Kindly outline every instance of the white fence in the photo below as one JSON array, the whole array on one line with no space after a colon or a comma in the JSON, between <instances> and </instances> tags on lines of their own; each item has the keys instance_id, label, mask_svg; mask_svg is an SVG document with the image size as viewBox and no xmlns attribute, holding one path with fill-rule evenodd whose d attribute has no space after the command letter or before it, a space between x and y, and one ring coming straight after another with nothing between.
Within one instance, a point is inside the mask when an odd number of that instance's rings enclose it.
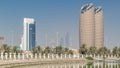
<instances>
[{"instance_id":1,"label":"white fence","mask_svg":"<svg viewBox=\"0 0 120 68\"><path fill-rule=\"evenodd\" d=\"M37 54L37 53L33 55L34 54L30 54L22 53L23 54L18 53L18 54L15 53L11 53L7 54L9 53L2 54L4 53L0 53L0 60L20 60L24 59L22 60L26 59L30 60L28 59L35 59L48 60L56 60L57 59L61 60L64 59L62 60L67 59L83 59L89 56L93 58L94 59L98 60L102 60L104 58L111 59L120 59L120 58L117 58L120 56L118 55L106 55L102 56L104 55L98 55L100 54L96 55L89 55L75 54L74 55L68 54L70 55L66 54L62 54L58 55L59 54L40 54L42 53Z\"/></svg>"}]
</instances>

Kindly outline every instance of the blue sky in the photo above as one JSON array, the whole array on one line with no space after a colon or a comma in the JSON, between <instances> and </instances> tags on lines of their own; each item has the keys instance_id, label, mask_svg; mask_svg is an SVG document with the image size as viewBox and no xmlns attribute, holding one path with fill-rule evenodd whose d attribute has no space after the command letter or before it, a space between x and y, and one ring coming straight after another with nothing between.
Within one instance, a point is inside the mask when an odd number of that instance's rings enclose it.
<instances>
[{"instance_id":1,"label":"blue sky","mask_svg":"<svg viewBox=\"0 0 120 68\"><path fill-rule=\"evenodd\" d=\"M5 39L5 43L7 43L9 45L15 45L19 46L21 37L22 36L23 26L23 18L26 17L33 17L36 21L37 41L37 45L45 46L45 36L47 33L48 43L56 42L56 35L57 31L58 33L59 38L63 37L64 38L66 32L69 32L70 37L72 42L71 43L70 47L77 48L79 47L79 34L78 36L79 32L79 18L80 10L81 6L87 3L93 3L95 7L96 6L102 6L104 13L104 40L105 46L109 48L113 48L115 46L119 46L120 48L120 30L119 32L120 26L120 10L119 5L120 7L120 1L118 0L113 0L109 1L105 0L0 0L0 24L1 22L0 29L0 36L3 36Z\"/></svg>"}]
</instances>

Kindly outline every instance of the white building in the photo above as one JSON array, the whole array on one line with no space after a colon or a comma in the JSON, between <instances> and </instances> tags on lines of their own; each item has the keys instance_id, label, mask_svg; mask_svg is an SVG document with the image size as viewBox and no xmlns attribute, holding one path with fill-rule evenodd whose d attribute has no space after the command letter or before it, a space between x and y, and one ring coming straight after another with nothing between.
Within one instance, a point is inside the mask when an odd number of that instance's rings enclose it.
<instances>
[{"instance_id":1,"label":"white building","mask_svg":"<svg viewBox=\"0 0 120 68\"><path fill-rule=\"evenodd\" d=\"M35 20L32 18L24 18L24 23L23 32L23 36L21 40L21 49L24 50L30 50L35 47L36 43L36 37L35 24Z\"/></svg>"}]
</instances>

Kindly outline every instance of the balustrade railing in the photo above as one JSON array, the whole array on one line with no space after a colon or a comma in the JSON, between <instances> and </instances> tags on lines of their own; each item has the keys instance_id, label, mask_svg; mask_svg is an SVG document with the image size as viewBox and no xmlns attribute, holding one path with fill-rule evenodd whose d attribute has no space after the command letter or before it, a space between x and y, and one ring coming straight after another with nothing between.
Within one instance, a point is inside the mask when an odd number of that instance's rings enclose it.
<instances>
[{"instance_id":1,"label":"balustrade railing","mask_svg":"<svg viewBox=\"0 0 120 68\"><path fill-rule=\"evenodd\" d=\"M4 53L0 53L0 60L19 60L23 59L21 60L28 59L35 59L48 60L48 59L51 60L57 60L57 59L61 60L64 59L62 60L69 59L67 60L76 59L83 59L87 57L92 57L94 59L99 59L97 60L105 58L112 59L116 58L120 59L119 55L98 55L100 54L97 55L93 54L95 55L89 54L91 55L76 54L71 55L73 54L59 54L61 55L55 54L44 54L38 53L40 54L34 53L36 54L31 54L21 53L23 54L17 53L18 54L14 53L8 53L10 54L6 53L2 54Z\"/></svg>"}]
</instances>

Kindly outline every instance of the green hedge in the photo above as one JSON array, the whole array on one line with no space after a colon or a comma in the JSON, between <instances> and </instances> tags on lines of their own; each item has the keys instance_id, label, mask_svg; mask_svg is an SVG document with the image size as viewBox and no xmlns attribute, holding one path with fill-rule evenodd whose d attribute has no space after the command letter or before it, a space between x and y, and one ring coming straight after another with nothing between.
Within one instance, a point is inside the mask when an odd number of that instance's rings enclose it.
<instances>
[{"instance_id":1,"label":"green hedge","mask_svg":"<svg viewBox=\"0 0 120 68\"><path fill-rule=\"evenodd\" d=\"M86 57L87 60L93 60L93 58L91 57Z\"/></svg>"}]
</instances>

